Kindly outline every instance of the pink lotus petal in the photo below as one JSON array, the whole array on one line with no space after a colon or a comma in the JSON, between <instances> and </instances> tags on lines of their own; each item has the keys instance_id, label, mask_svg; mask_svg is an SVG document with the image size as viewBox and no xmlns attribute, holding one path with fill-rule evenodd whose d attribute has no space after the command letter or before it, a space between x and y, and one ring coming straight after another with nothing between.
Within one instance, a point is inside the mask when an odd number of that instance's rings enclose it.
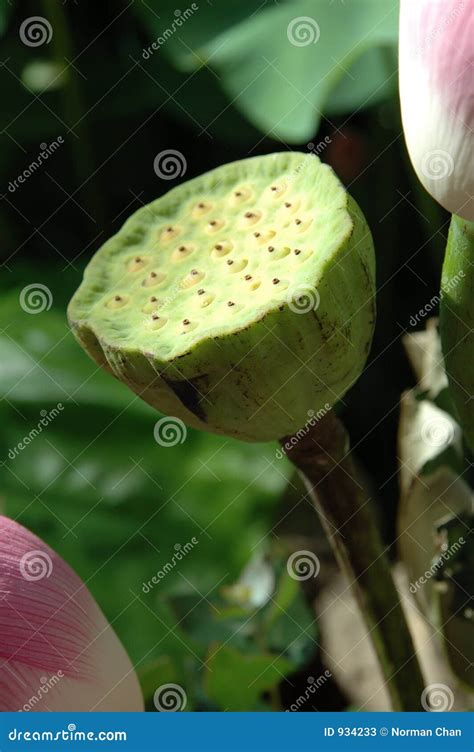
<instances>
[{"instance_id":1,"label":"pink lotus petal","mask_svg":"<svg viewBox=\"0 0 474 752\"><path fill-rule=\"evenodd\" d=\"M401 0L400 27L400 93L404 131L411 160L421 182L436 200L449 211L469 220L474 221L474 0Z\"/></svg>"},{"instance_id":2,"label":"pink lotus petal","mask_svg":"<svg viewBox=\"0 0 474 752\"><path fill-rule=\"evenodd\" d=\"M41 540L16 522L0 515L0 711L13 710L68 710L143 710L143 703L136 675L122 645L85 585L67 564Z\"/></svg>"}]
</instances>

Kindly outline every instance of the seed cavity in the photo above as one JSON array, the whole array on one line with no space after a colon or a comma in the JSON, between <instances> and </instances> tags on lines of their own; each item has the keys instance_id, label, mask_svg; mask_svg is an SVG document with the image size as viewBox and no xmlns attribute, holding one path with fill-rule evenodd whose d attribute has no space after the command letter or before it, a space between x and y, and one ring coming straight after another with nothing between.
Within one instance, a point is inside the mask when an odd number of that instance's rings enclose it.
<instances>
[{"instance_id":1,"label":"seed cavity","mask_svg":"<svg viewBox=\"0 0 474 752\"><path fill-rule=\"evenodd\" d=\"M248 259L242 259L234 260L230 259L226 261L229 268L229 273L236 273L242 271L248 264Z\"/></svg>"},{"instance_id":2,"label":"seed cavity","mask_svg":"<svg viewBox=\"0 0 474 752\"><path fill-rule=\"evenodd\" d=\"M213 301L215 298L215 294L205 293L203 297L200 300L200 306L201 308L205 308L209 306Z\"/></svg>"},{"instance_id":3,"label":"seed cavity","mask_svg":"<svg viewBox=\"0 0 474 752\"><path fill-rule=\"evenodd\" d=\"M117 294L106 303L107 307L111 309L118 309L123 307L127 304L129 299L128 296L125 296Z\"/></svg>"},{"instance_id":4,"label":"seed cavity","mask_svg":"<svg viewBox=\"0 0 474 752\"><path fill-rule=\"evenodd\" d=\"M185 334L193 330L197 327L198 323L196 321L192 321L187 318L186 318L182 320L182 329L181 334Z\"/></svg>"},{"instance_id":5,"label":"seed cavity","mask_svg":"<svg viewBox=\"0 0 474 752\"><path fill-rule=\"evenodd\" d=\"M151 296L146 304L143 306L142 311L146 313L153 313L164 304L164 303L155 296Z\"/></svg>"},{"instance_id":6,"label":"seed cavity","mask_svg":"<svg viewBox=\"0 0 474 752\"><path fill-rule=\"evenodd\" d=\"M251 291L256 291L261 285L261 281L257 280L256 280L251 283L250 288Z\"/></svg>"},{"instance_id":7,"label":"seed cavity","mask_svg":"<svg viewBox=\"0 0 474 752\"><path fill-rule=\"evenodd\" d=\"M192 216L196 218L200 218L210 212L214 205L209 202L203 201L199 201L193 208L192 212Z\"/></svg>"},{"instance_id":8,"label":"seed cavity","mask_svg":"<svg viewBox=\"0 0 474 752\"><path fill-rule=\"evenodd\" d=\"M243 216L243 222L244 226L252 226L259 222L262 216L262 212L254 210L252 211L247 211Z\"/></svg>"},{"instance_id":9,"label":"seed cavity","mask_svg":"<svg viewBox=\"0 0 474 752\"><path fill-rule=\"evenodd\" d=\"M298 232L300 233L304 232L309 228L312 223L313 219L304 219L299 218L295 219L295 224Z\"/></svg>"},{"instance_id":10,"label":"seed cavity","mask_svg":"<svg viewBox=\"0 0 474 752\"><path fill-rule=\"evenodd\" d=\"M291 253L291 248L287 246L283 246L279 248L274 250L272 257L272 261L283 259Z\"/></svg>"},{"instance_id":11,"label":"seed cavity","mask_svg":"<svg viewBox=\"0 0 474 752\"><path fill-rule=\"evenodd\" d=\"M140 256L137 256L128 261L127 267L128 271L133 273L139 271L145 267L149 260Z\"/></svg>"},{"instance_id":12,"label":"seed cavity","mask_svg":"<svg viewBox=\"0 0 474 752\"><path fill-rule=\"evenodd\" d=\"M269 192L272 198L278 198L284 194L287 188L287 184L283 181L282 182L270 185Z\"/></svg>"},{"instance_id":13,"label":"seed cavity","mask_svg":"<svg viewBox=\"0 0 474 752\"><path fill-rule=\"evenodd\" d=\"M243 186L245 187L239 187L235 189L231 195L229 204L236 206L244 203L250 199L252 193L249 187Z\"/></svg>"},{"instance_id":14,"label":"seed cavity","mask_svg":"<svg viewBox=\"0 0 474 752\"><path fill-rule=\"evenodd\" d=\"M187 289L195 285L202 280L205 276L205 272L199 271L196 269L192 269L181 282L180 285L182 289Z\"/></svg>"},{"instance_id":15,"label":"seed cavity","mask_svg":"<svg viewBox=\"0 0 474 752\"><path fill-rule=\"evenodd\" d=\"M211 219L207 224L205 230L208 234L214 234L221 230L225 226L225 221L220 219Z\"/></svg>"},{"instance_id":16,"label":"seed cavity","mask_svg":"<svg viewBox=\"0 0 474 752\"><path fill-rule=\"evenodd\" d=\"M212 255L217 258L222 257L226 255L231 251L233 247L233 243L228 240L222 240L215 244L212 250Z\"/></svg>"},{"instance_id":17,"label":"seed cavity","mask_svg":"<svg viewBox=\"0 0 474 752\"><path fill-rule=\"evenodd\" d=\"M180 234L180 228L169 225L161 232L160 236L160 240L165 243L170 241L175 238Z\"/></svg>"},{"instance_id":18,"label":"seed cavity","mask_svg":"<svg viewBox=\"0 0 474 752\"><path fill-rule=\"evenodd\" d=\"M166 275L164 273L153 270L149 273L147 277L143 280L142 285L146 287L151 287L155 286L159 284L164 280Z\"/></svg>"},{"instance_id":19,"label":"seed cavity","mask_svg":"<svg viewBox=\"0 0 474 752\"><path fill-rule=\"evenodd\" d=\"M151 318L151 329L155 330L155 331L160 329L164 327L168 320L167 318L159 316L158 314L153 314Z\"/></svg>"},{"instance_id":20,"label":"seed cavity","mask_svg":"<svg viewBox=\"0 0 474 752\"><path fill-rule=\"evenodd\" d=\"M191 254L194 250L194 246L190 245L186 245L182 244L175 249L172 254L171 258L173 262L179 262L183 260Z\"/></svg>"},{"instance_id":21,"label":"seed cavity","mask_svg":"<svg viewBox=\"0 0 474 752\"><path fill-rule=\"evenodd\" d=\"M301 200L297 199L296 200L286 201L281 208L281 212L285 215L289 214L293 214L297 211L301 204Z\"/></svg>"},{"instance_id":22,"label":"seed cavity","mask_svg":"<svg viewBox=\"0 0 474 752\"><path fill-rule=\"evenodd\" d=\"M263 230L260 232L255 232L253 233L256 239L258 244L261 245L265 244L272 240L276 235L276 231L268 229L269 230Z\"/></svg>"}]
</instances>

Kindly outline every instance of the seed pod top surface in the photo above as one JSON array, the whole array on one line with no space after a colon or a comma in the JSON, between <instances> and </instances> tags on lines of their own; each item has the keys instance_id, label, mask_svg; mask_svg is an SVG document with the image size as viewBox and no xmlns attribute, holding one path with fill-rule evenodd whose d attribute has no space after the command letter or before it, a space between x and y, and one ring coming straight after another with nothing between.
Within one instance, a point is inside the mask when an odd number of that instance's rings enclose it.
<instances>
[{"instance_id":1,"label":"seed pod top surface","mask_svg":"<svg viewBox=\"0 0 474 752\"><path fill-rule=\"evenodd\" d=\"M253 441L276 439L302 428L309 416L341 397L362 371L373 331L374 262L371 236L361 212L332 171L316 157L289 152L248 159L225 165L179 186L139 211L98 251L86 269L83 281L67 310L74 333L89 354L153 406L196 427Z\"/></svg>"}]
</instances>

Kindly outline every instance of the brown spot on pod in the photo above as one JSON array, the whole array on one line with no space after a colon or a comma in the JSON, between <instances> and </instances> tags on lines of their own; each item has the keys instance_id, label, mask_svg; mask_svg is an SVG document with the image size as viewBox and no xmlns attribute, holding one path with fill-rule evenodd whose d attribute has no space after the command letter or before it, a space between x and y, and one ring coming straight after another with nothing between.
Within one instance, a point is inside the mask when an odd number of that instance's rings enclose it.
<instances>
[{"instance_id":1,"label":"brown spot on pod","mask_svg":"<svg viewBox=\"0 0 474 752\"><path fill-rule=\"evenodd\" d=\"M199 218L209 213L213 207L213 204L207 201L200 201L192 208L192 216L195 218Z\"/></svg>"},{"instance_id":2,"label":"brown spot on pod","mask_svg":"<svg viewBox=\"0 0 474 752\"><path fill-rule=\"evenodd\" d=\"M222 257L226 255L231 251L233 247L233 243L228 240L222 240L214 245L212 251L212 255L217 258Z\"/></svg>"},{"instance_id":3,"label":"brown spot on pod","mask_svg":"<svg viewBox=\"0 0 474 752\"><path fill-rule=\"evenodd\" d=\"M125 296L117 294L106 303L107 307L111 309L118 309L123 307L127 304L129 299L128 296Z\"/></svg>"},{"instance_id":4,"label":"brown spot on pod","mask_svg":"<svg viewBox=\"0 0 474 752\"><path fill-rule=\"evenodd\" d=\"M252 226L259 222L262 216L262 212L255 210L251 211L247 211L243 216L243 226Z\"/></svg>"},{"instance_id":5,"label":"brown spot on pod","mask_svg":"<svg viewBox=\"0 0 474 752\"><path fill-rule=\"evenodd\" d=\"M140 256L137 256L128 261L127 267L128 271L133 273L139 271L145 267L149 260Z\"/></svg>"},{"instance_id":6,"label":"brown spot on pod","mask_svg":"<svg viewBox=\"0 0 474 752\"><path fill-rule=\"evenodd\" d=\"M225 226L225 221L221 219L211 219L207 224L205 229L208 234L214 234L221 230Z\"/></svg>"}]
</instances>

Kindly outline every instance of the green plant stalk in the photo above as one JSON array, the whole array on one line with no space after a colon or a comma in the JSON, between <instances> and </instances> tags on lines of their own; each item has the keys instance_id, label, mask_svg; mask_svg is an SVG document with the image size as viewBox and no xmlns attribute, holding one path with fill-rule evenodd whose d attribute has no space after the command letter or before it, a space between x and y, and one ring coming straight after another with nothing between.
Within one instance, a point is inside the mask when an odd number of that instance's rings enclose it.
<instances>
[{"instance_id":1,"label":"green plant stalk","mask_svg":"<svg viewBox=\"0 0 474 752\"><path fill-rule=\"evenodd\" d=\"M377 527L370 511L368 499L358 481L349 449L348 433L332 409L301 438L296 436L288 443L288 437L281 440L282 446L292 446L286 453L303 478L342 571L348 576L356 596L379 662L392 703L393 711L419 711L424 684L411 636L391 574L389 565Z\"/></svg>"},{"instance_id":2,"label":"green plant stalk","mask_svg":"<svg viewBox=\"0 0 474 752\"><path fill-rule=\"evenodd\" d=\"M440 312L440 330L442 347L452 400L468 446L474 453L474 223L452 215L442 274Z\"/></svg>"}]
</instances>

